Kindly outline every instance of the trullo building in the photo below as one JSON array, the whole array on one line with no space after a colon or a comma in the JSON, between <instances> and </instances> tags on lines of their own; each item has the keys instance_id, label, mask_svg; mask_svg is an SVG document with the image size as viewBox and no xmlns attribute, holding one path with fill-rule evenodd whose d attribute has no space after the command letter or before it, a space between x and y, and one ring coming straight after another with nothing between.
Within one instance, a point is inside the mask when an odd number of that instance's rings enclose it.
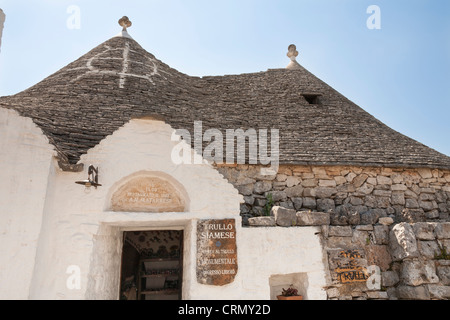
<instances>
[{"instance_id":1,"label":"trullo building","mask_svg":"<svg viewBox=\"0 0 450 320\"><path fill-rule=\"evenodd\" d=\"M0 205L0 299L276 299L284 287L293 286L304 299L450 299L450 158L389 128L306 70L296 60L296 46L289 46L289 67L248 74L204 77L192 77L169 67L139 45L128 33L129 21L125 17L119 21L124 29L117 35L32 87L15 95L0 98Z\"/></svg>"}]
</instances>

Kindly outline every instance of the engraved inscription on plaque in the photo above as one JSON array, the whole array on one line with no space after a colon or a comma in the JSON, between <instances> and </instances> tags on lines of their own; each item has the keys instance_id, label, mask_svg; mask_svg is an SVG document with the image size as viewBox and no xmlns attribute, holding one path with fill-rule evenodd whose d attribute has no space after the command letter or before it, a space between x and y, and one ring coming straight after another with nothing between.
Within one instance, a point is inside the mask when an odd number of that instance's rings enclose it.
<instances>
[{"instance_id":1,"label":"engraved inscription on plaque","mask_svg":"<svg viewBox=\"0 0 450 320\"><path fill-rule=\"evenodd\" d=\"M133 179L120 188L113 194L111 204L111 210L114 211L137 212L151 212L155 213L160 212L181 212L185 211L185 205L184 200L179 191L169 182L158 177L138 177Z\"/></svg>"},{"instance_id":2,"label":"engraved inscription on plaque","mask_svg":"<svg viewBox=\"0 0 450 320\"><path fill-rule=\"evenodd\" d=\"M197 281L202 284L220 286L222 286L233 282L238 270L236 236L235 219L226 219L224 220L208 220L198 221L197 226Z\"/></svg>"}]
</instances>

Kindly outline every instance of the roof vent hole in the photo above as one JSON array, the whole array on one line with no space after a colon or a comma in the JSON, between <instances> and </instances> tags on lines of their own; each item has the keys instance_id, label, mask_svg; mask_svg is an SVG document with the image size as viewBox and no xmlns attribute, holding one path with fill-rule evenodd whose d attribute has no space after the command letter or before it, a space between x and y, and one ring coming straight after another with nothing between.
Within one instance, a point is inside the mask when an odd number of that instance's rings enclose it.
<instances>
[{"instance_id":1,"label":"roof vent hole","mask_svg":"<svg viewBox=\"0 0 450 320\"><path fill-rule=\"evenodd\" d=\"M304 94L302 95L308 103L312 105L316 105L320 104L319 97L319 95L311 94Z\"/></svg>"}]
</instances>

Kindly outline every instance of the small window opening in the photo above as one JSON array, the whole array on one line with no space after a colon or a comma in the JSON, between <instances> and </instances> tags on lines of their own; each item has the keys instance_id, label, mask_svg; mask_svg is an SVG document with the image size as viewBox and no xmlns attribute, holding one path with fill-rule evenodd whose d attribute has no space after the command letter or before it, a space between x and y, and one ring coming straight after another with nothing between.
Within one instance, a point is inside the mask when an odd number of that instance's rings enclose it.
<instances>
[{"instance_id":1,"label":"small window opening","mask_svg":"<svg viewBox=\"0 0 450 320\"><path fill-rule=\"evenodd\" d=\"M319 95L313 94L304 94L303 96L308 103L314 105L316 105L320 103L319 100Z\"/></svg>"}]
</instances>

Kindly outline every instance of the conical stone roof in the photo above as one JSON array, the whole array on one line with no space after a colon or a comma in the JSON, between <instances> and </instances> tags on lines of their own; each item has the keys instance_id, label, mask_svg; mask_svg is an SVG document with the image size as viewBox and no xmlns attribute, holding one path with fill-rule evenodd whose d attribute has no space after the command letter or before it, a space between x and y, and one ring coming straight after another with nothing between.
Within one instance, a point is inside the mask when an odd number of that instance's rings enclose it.
<instances>
[{"instance_id":1,"label":"conical stone roof","mask_svg":"<svg viewBox=\"0 0 450 320\"><path fill-rule=\"evenodd\" d=\"M204 77L192 77L181 73L160 61L144 49L123 31L120 36L114 37L95 48L77 60L30 88L13 96L0 97L0 107L17 110L21 115L29 117L39 126L58 152L61 166L66 170L75 170L81 156L133 118L152 115L162 119L176 129L186 129L193 133L194 121L202 121L204 130L215 128L225 133L225 129L280 129L280 164L388 166L386 167L425 167L450 169L450 158L389 128L306 70L299 64L293 69L276 69L250 74ZM308 100L308 95L319 96L319 101L312 104Z\"/></svg>"}]
</instances>

